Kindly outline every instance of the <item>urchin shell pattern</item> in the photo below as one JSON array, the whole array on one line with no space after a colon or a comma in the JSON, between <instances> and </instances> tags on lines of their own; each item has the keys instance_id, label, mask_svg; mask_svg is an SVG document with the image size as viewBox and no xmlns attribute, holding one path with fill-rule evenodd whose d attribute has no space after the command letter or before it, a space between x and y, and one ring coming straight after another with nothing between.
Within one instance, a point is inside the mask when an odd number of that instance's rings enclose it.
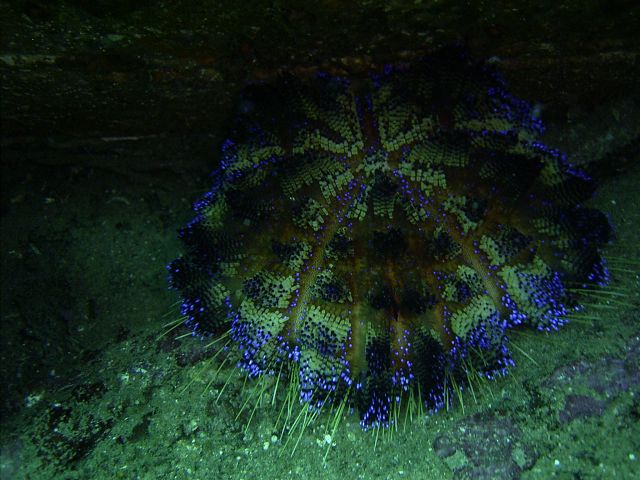
<instances>
[{"instance_id":1,"label":"urchin shell pattern","mask_svg":"<svg viewBox=\"0 0 640 480\"><path fill-rule=\"evenodd\" d=\"M464 384L465 370L472 367L488 377L502 373L511 363L506 332L520 324L551 331L565 323L572 309L579 308L567 285L605 284L608 274L598 248L609 238L609 224L602 213L581 205L593 192L593 181L560 154L536 140L543 128L527 104L509 95L498 75L482 64L473 63L459 50L443 50L410 68L396 69L354 80L325 75L303 81L292 77L247 89L234 133L223 145L221 167L214 175L214 186L195 206L196 218L179 233L188 251L168 267L172 286L181 292L187 324L198 333L215 335L227 331L240 354L239 366L252 376L299 371L300 398L314 406L346 399L360 411L362 426L388 425L392 406L413 388L430 411L443 406L453 379Z\"/></svg>"}]
</instances>

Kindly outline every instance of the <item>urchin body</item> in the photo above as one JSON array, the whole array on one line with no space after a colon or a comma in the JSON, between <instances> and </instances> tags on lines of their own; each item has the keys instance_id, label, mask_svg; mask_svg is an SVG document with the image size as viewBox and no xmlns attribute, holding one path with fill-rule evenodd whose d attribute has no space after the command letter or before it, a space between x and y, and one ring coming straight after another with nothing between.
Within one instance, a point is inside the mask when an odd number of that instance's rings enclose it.
<instances>
[{"instance_id":1,"label":"urchin body","mask_svg":"<svg viewBox=\"0 0 640 480\"><path fill-rule=\"evenodd\" d=\"M234 134L222 145L222 163L211 191L194 206L198 216L180 233L188 252L169 266L172 285L181 291L187 324L198 332L215 335L227 332L240 355L239 366L253 376L296 372L301 399L317 407L340 400L358 407L364 427L388 424L394 405L410 393L430 410L444 405L455 380L464 383L469 367L489 377L503 372L511 363L506 332L521 325L547 331L559 328L578 305L569 292L568 283L603 284L608 276L598 249L608 238L609 224L601 213L581 205L593 192L592 180L558 153L536 141L542 128L527 104L510 96L495 73L456 50L439 52L415 66L355 80L320 75L312 80L286 79L248 89Z\"/></svg>"}]
</instances>

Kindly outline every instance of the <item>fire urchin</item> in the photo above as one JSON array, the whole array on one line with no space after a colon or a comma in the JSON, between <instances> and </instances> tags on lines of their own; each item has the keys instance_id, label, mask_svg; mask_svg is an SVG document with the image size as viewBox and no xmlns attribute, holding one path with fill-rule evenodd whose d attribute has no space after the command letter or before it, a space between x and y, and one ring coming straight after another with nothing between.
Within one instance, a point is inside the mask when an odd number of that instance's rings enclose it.
<instances>
[{"instance_id":1,"label":"fire urchin","mask_svg":"<svg viewBox=\"0 0 640 480\"><path fill-rule=\"evenodd\" d=\"M506 332L518 326L555 331L579 305L567 285L605 284L608 276L599 249L609 236L609 223L601 212L581 205L593 192L593 181L561 154L536 140L543 128L528 104L509 95L498 75L484 64L473 63L462 51L446 49L408 68L389 69L365 78L350 79L321 74L305 81L292 77L247 88L234 132L222 145L222 160L211 189L195 206L196 216L180 233L187 252L169 266L171 285L181 292L186 324L201 335L229 335L231 347L239 353L238 365L252 377L287 374L301 400L319 408L329 404L357 407L364 428L388 425L402 399L410 396L430 411L448 402L456 385L466 383L470 371L489 377L503 373L512 362Z\"/></svg>"}]
</instances>

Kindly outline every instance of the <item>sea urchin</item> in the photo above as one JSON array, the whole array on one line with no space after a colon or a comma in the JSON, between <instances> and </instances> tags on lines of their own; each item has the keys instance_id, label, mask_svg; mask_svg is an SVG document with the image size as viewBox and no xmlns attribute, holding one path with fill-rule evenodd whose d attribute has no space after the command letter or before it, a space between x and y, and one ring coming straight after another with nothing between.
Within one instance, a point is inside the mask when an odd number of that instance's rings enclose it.
<instances>
[{"instance_id":1,"label":"sea urchin","mask_svg":"<svg viewBox=\"0 0 640 480\"><path fill-rule=\"evenodd\" d=\"M247 88L234 132L223 144L221 167L215 172L213 188L195 205L196 217L180 233L187 252L168 267L172 286L181 292L187 325L202 335L228 334L239 355L239 366L252 377L289 372L296 373L300 399L315 407L342 400L358 409L363 427L388 425L393 405L416 391L426 409L436 410L450 398L452 379L463 384L470 367L488 377L501 373L512 363L506 333L518 325L553 331L566 322L571 310L580 307L566 286L570 284L604 284L608 277L599 249L609 236L609 224L602 213L581 205L593 192L593 181L561 154L536 140L543 128L527 104L509 95L498 75L485 65L471 62L460 50L445 49L408 68L389 69L366 78L348 79L322 74L306 81L291 77Z\"/></svg>"}]
</instances>

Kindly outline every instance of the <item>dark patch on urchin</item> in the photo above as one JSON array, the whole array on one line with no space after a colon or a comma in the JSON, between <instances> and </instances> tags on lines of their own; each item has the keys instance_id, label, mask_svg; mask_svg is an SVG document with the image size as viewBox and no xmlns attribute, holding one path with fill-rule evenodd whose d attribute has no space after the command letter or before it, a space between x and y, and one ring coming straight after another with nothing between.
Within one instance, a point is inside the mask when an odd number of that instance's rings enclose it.
<instances>
[{"instance_id":1,"label":"dark patch on urchin","mask_svg":"<svg viewBox=\"0 0 640 480\"><path fill-rule=\"evenodd\" d=\"M424 313L435 305L436 301L436 297L425 288L408 282L405 284L401 294L401 303L408 311L416 314L420 314Z\"/></svg>"},{"instance_id":2,"label":"dark patch on urchin","mask_svg":"<svg viewBox=\"0 0 640 480\"><path fill-rule=\"evenodd\" d=\"M403 232L397 228L392 228L387 231L382 232L378 231L373 232L372 246L376 255L382 259L390 259L395 258L402 254L406 248L406 241Z\"/></svg>"},{"instance_id":3,"label":"dark patch on urchin","mask_svg":"<svg viewBox=\"0 0 640 480\"><path fill-rule=\"evenodd\" d=\"M345 259L353 255L353 240L348 238L346 235L338 233L332 238L327 247L327 254L332 255L336 257L336 259Z\"/></svg>"},{"instance_id":4,"label":"dark patch on urchin","mask_svg":"<svg viewBox=\"0 0 640 480\"><path fill-rule=\"evenodd\" d=\"M459 251L459 246L446 231L440 231L427 243L427 247L425 253L426 255L430 255L438 259L442 259L455 254Z\"/></svg>"},{"instance_id":5,"label":"dark patch on urchin","mask_svg":"<svg viewBox=\"0 0 640 480\"><path fill-rule=\"evenodd\" d=\"M484 199L471 198L467 198L464 209L465 214L468 219L474 222L478 222L482 220L486 212L487 205L488 201Z\"/></svg>"},{"instance_id":6,"label":"dark patch on urchin","mask_svg":"<svg viewBox=\"0 0 640 480\"><path fill-rule=\"evenodd\" d=\"M367 299L369 303L374 309L379 310L385 310L390 308L394 304L393 293L392 289L388 284L378 283L372 287L369 291L367 295Z\"/></svg>"},{"instance_id":7,"label":"dark patch on urchin","mask_svg":"<svg viewBox=\"0 0 640 480\"><path fill-rule=\"evenodd\" d=\"M271 247L272 251L281 262L288 262L295 254L298 250L298 246L294 243L289 243L281 242L277 240L273 239L271 242Z\"/></svg>"},{"instance_id":8,"label":"dark patch on urchin","mask_svg":"<svg viewBox=\"0 0 640 480\"><path fill-rule=\"evenodd\" d=\"M187 325L204 335L228 332L242 358L238 364L252 376L274 374L274 365L299 364L301 400L320 406L343 399L359 408L364 428L389 424L394 402L418 391L427 411L437 410L452 396L453 385L466 383L469 367L488 378L504 373L512 361L507 342L507 330L521 324L549 332L564 324L575 302L567 282L589 285L605 284L608 277L599 249L611 236L606 216L581 204L594 191L593 181L556 151L536 141L543 128L528 104L508 94L500 77L485 65L473 61L461 50L448 47L414 65L354 80L323 75L303 81L289 75L274 83L248 87L240 105L235 130L222 147L222 168L214 174L214 188L195 206L197 217L180 232L187 253L169 266L171 286L181 292Z\"/></svg>"}]
</instances>

